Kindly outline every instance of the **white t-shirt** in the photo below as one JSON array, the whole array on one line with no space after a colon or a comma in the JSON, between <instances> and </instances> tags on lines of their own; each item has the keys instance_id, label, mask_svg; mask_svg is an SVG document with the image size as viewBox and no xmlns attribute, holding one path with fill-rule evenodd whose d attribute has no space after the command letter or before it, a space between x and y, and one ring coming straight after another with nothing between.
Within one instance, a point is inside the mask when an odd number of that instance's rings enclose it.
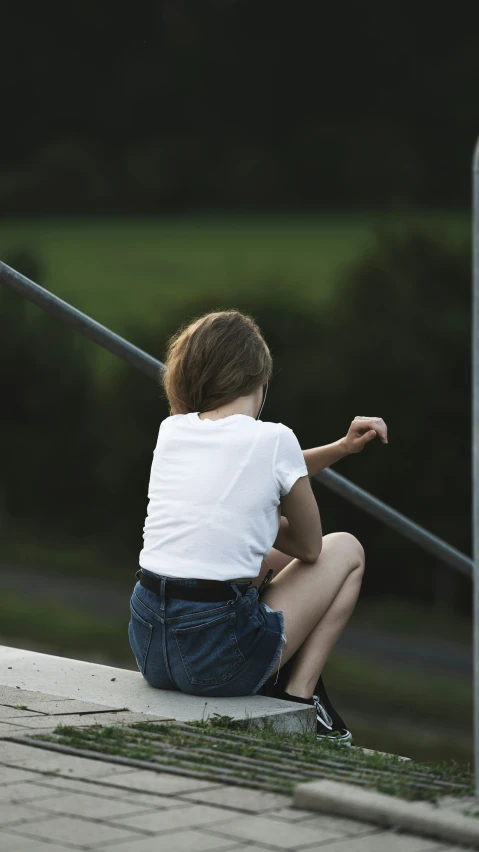
<instances>
[{"instance_id":1,"label":"white t-shirt","mask_svg":"<svg viewBox=\"0 0 479 852\"><path fill-rule=\"evenodd\" d=\"M258 576L263 558L267 556L277 536L281 516L280 497L288 493L298 478L309 475L296 434L284 424L257 420L245 414L235 414L216 420L202 419L195 413L171 415L161 422L151 469L148 493L149 502L143 532L144 545L139 557L140 566L152 572L173 577L224 580L239 578L254 578Z\"/></svg>"}]
</instances>

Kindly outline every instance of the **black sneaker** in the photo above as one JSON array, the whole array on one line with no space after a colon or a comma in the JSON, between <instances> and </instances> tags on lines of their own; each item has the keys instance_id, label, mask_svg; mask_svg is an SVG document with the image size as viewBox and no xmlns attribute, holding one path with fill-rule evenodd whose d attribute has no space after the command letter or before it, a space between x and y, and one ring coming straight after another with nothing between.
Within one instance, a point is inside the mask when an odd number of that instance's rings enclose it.
<instances>
[{"instance_id":1,"label":"black sneaker","mask_svg":"<svg viewBox=\"0 0 479 852\"><path fill-rule=\"evenodd\" d=\"M260 690L259 694L274 698L306 704L310 704L315 707L317 720L316 733L318 740L337 741L344 745L349 746L353 745L353 737L340 716L333 707L327 695L321 676L316 686L317 693L312 698L307 699L291 695L284 690L279 684L274 684L273 678L269 679Z\"/></svg>"},{"instance_id":2,"label":"black sneaker","mask_svg":"<svg viewBox=\"0 0 479 852\"><path fill-rule=\"evenodd\" d=\"M321 697L317 694L313 695L311 702L315 706L317 714L317 740L334 740L339 742L344 745L350 746L354 743L352 735L337 712L332 706L325 692L324 685L320 679L321 687L320 692L322 693Z\"/></svg>"}]
</instances>

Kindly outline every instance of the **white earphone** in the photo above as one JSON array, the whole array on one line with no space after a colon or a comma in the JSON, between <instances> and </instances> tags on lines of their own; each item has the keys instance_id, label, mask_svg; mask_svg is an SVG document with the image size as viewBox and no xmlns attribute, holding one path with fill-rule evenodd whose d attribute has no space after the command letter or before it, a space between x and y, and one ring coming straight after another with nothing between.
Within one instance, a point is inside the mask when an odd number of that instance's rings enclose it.
<instances>
[{"instance_id":1,"label":"white earphone","mask_svg":"<svg viewBox=\"0 0 479 852\"><path fill-rule=\"evenodd\" d=\"M267 382L262 404L257 416L256 419L259 419L261 413L263 409L266 398L268 387L268 382Z\"/></svg>"}]
</instances>

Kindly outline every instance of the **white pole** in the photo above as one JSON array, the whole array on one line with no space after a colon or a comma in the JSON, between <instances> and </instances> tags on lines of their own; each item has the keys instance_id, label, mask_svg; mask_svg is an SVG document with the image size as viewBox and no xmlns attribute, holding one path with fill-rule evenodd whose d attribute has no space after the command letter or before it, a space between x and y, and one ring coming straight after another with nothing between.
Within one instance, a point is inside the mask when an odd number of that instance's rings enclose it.
<instances>
[{"instance_id":1,"label":"white pole","mask_svg":"<svg viewBox=\"0 0 479 852\"><path fill-rule=\"evenodd\" d=\"M473 159L473 254L472 345L472 482L473 564L474 595L473 614L474 700L474 744L475 784L476 794L479 794L479 140L478 138Z\"/></svg>"}]
</instances>

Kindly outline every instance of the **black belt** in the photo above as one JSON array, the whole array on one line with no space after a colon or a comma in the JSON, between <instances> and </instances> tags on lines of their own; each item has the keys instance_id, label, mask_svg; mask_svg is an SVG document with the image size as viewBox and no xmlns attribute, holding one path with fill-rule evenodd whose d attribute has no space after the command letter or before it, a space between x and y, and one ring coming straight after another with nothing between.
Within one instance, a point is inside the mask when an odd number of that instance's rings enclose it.
<instances>
[{"instance_id":1,"label":"black belt","mask_svg":"<svg viewBox=\"0 0 479 852\"><path fill-rule=\"evenodd\" d=\"M236 591L229 582L195 579L196 585L195 587L177 584L173 581L166 580L165 585L165 593L166 597L203 602L228 600L236 598ZM161 578L145 574L141 569L139 577L140 584L151 591L157 594L161 594ZM250 587L251 583L244 583L238 584L238 588L241 594L245 594Z\"/></svg>"}]
</instances>

